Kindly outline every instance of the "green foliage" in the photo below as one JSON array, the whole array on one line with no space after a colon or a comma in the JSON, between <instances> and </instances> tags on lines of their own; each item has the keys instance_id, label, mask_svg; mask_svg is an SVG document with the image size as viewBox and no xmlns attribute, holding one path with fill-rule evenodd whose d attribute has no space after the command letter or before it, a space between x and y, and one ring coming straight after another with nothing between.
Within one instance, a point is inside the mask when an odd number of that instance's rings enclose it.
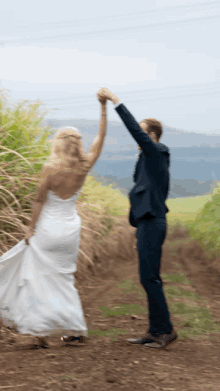
<instances>
[{"instance_id":1,"label":"green foliage","mask_svg":"<svg viewBox=\"0 0 220 391\"><path fill-rule=\"evenodd\" d=\"M88 175L83 186L84 202L88 203L88 209L93 210L97 210L97 213L104 213L107 217L111 218L111 216L122 216L128 214L129 207L129 203L128 198L123 195L116 189L112 189L112 185L104 186L93 178L94 177ZM110 221L106 219L105 225L111 225Z\"/></svg>"},{"instance_id":2,"label":"green foliage","mask_svg":"<svg viewBox=\"0 0 220 391\"><path fill-rule=\"evenodd\" d=\"M111 307L100 307L100 310L102 310L102 316L105 318L112 317L116 317L124 315L134 314L147 313L147 309L139 305L133 304L119 304L119 305Z\"/></svg>"},{"instance_id":3,"label":"green foliage","mask_svg":"<svg viewBox=\"0 0 220 391\"><path fill-rule=\"evenodd\" d=\"M220 326L215 324L212 315L208 309L195 304L190 306L188 304L179 302L173 302L169 304L170 312L177 314L181 320L181 328L178 332L179 338L186 338L186 337L195 339L200 337L202 335L207 333L220 332Z\"/></svg>"},{"instance_id":4,"label":"green foliage","mask_svg":"<svg viewBox=\"0 0 220 391\"><path fill-rule=\"evenodd\" d=\"M184 297L189 300L196 301L200 301L201 299L200 295L194 292L187 291L183 290L176 286L166 286L164 289L166 296L169 300L169 298L172 299L173 297L178 298L184 298Z\"/></svg>"},{"instance_id":5,"label":"green foliage","mask_svg":"<svg viewBox=\"0 0 220 391\"><path fill-rule=\"evenodd\" d=\"M121 334L123 334L123 335L127 333L127 331L123 329L111 328L113 329L103 330L99 329L91 330L88 331L89 336L104 336L111 337L111 338Z\"/></svg>"},{"instance_id":6,"label":"green foliage","mask_svg":"<svg viewBox=\"0 0 220 391\"><path fill-rule=\"evenodd\" d=\"M50 153L50 144L47 137L52 134L49 126L45 128L41 124L46 112L42 112L41 108L42 104L38 102L31 104L26 101L18 104L14 107L9 107L5 96L0 97L0 136L1 145L0 161L9 162L13 163L8 167L19 174L22 169L32 173L38 171Z\"/></svg>"},{"instance_id":7,"label":"green foliage","mask_svg":"<svg viewBox=\"0 0 220 391\"><path fill-rule=\"evenodd\" d=\"M137 285L131 280L124 280L126 281L121 281L120 285L119 283L119 288L122 289L124 294L129 294L136 291L139 295L141 297L146 297L146 293L144 289L141 286L141 284L138 288Z\"/></svg>"},{"instance_id":8,"label":"green foliage","mask_svg":"<svg viewBox=\"0 0 220 391\"><path fill-rule=\"evenodd\" d=\"M41 124L45 114L41 109L42 104L38 102L29 105L26 100L14 106L10 106L7 102L7 98L5 93L1 90L0 103L0 174L1 178L0 195L0 206L1 210L0 223L0 233L1 247L4 251L14 245L23 237L25 230L25 225L27 225L37 182L37 174L48 157L50 153L50 143L47 138L51 133L49 127L44 128Z\"/></svg>"},{"instance_id":9,"label":"green foliage","mask_svg":"<svg viewBox=\"0 0 220 391\"><path fill-rule=\"evenodd\" d=\"M139 291L139 289L135 283L131 280L123 280L125 281L121 281L118 287L123 290L124 295L125 294L128 294L134 291L140 292Z\"/></svg>"},{"instance_id":10,"label":"green foliage","mask_svg":"<svg viewBox=\"0 0 220 391\"><path fill-rule=\"evenodd\" d=\"M191 239L196 241L206 253L208 259L212 256L219 257L220 255L220 185L217 183L215 188L212 194L204 196L187 198L173 199L168 200L167 204L170 210L167 216L169 225L173 225L177 223L186 226Z\"/></svg>"},{"instance_id":11,"label":"green foliage","mask_svg":"<svg viewBox=\"0 0 220 391\"><path fill-rule=\"evenodd\" d=\"M191 284L191 281L187 279L185 274L184 273L176 274L178 273L174 274L168 274L162 273L161 276L163 279L170 280L172 282L187 284Z\"/></svg>"},{"instance_id":12,"label":"green foliage","mask_svg":"<svg viewBox=\"0 0 220 391\"><path fill-rule=\"evenodd\" d=\"M166 203L169 209L169 214L168 212L167 217L169 225L174 225L177 223L182 224L180 225L186 226L190 225L194 220L199 212L203 209L204 205L211 199L211 195L208 195L204 196L200 196L185 198L169 199Z\"/></svg>"},{"instance_id":13,"label":"green foliage","mask_svg":"<svg viewBox=\"0 0 220 391\"><path fill-rule=\"evenodd\" d=\"M220 257L220 187L218 187L213 193L210 201L205 204L203 208L197 216L193 223L190 224L189 231L191 238L197 241L201 247L206 253L208 258L212 256Z\"/></svg>"}]
</instances>

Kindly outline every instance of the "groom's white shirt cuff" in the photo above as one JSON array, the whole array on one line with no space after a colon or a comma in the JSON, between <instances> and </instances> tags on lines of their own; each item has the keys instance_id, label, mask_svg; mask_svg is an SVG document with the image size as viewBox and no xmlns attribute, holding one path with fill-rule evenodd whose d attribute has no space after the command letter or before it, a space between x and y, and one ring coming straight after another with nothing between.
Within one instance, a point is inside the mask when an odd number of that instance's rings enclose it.
<instances>
[{"instance_id":1,"label":"groom's white shirt cuff","mask_svg":"<svg viewBox=\"0 0 220 391\"><path fill-rule=\"evenodd\" d=\"M114 109L115 109L121 104L123 103L121 101L119 102L118 103L114 105Z\"/></svg>"}]
</instances>

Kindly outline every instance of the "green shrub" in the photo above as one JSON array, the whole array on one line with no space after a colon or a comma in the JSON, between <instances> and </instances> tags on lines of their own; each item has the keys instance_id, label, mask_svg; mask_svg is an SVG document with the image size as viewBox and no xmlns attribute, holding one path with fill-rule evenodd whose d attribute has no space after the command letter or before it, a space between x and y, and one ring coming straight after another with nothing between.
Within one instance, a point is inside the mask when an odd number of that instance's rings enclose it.
<instances>
[{"instance_id":1,"label":"green shrub","mask_svg":"<svg viewBox=\"0 0 220 391\"><path fill-rule=\"evenodd\" d=\"M220 187L219 187L213 191L211 201L207 202L201 211L197 216L194 222L190 224L189 231L190 235L192 239L196 240L204 251L206 252L208 257L213 256L220 257Z\"/></svg>"}]
</instances>

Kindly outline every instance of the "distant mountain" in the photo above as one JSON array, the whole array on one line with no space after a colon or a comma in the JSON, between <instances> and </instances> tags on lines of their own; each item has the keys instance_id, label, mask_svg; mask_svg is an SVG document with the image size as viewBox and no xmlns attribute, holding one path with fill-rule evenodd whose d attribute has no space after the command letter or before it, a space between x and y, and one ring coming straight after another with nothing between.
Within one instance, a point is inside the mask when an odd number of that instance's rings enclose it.
<instances>
[{"instance_id":1,"label":"distant mountain","mask_svg":"<svg viewBox=\"0 0 220 391\"><path fill-rule=\"evenodd\" d=\"M179 147L183 148L196 147L220 147L220 129L214 134L209 134L209 135L202 133L190 132L165 126L164 129L164 133L162 137L161 142L165 144L170 148L174 148ZM109 121L106 140L104 150L112 151L125 150L132 151L137 149L136 143L122 122L118 121ZM83 135L83 142L85 147L87 148L98 132L99 128L99 120L82 120L78 119L60 120L51 120L49 119L45 121L54 128L58 128L62 126L74 126L79 128Z\"/></svg>"},{"instance_id":2,"label":"distant mountain","mask_svg":"<svg viewBox=\"0 0 220 391\"><path fill-rule=\"evenodd\" d=\"M170 199L184 197L188 197L209 194L211 194L219 181L209 181L205 182L201 181L197 181L193 179L189 179L183 180L173 179L171 176L170 181L170 189L168 197ZM113 184L113 188L115 188L121 191L121 193L127 196L129 191L134 185L132 177L118 179L116 176L108 175L104 176L100 175L99 176L95 170L91 170L90 174L94 176L96 180L106 185Z\"/></svg>"},{"instance_id":3,"label":"distant mountain","mask_svg":"<svg viewBox=\"0 0 220 391\"><path fill-rule=\"evenodd\" d=\"M172 178L182 180L211 181L216 180L220 180L220 152L219 148L204 147L196 148L190 147L192 148L170 148L171 158L170 173ZM133 173L135 163L138 157L137 151L118 151L114 152L108 151L104 151L96 163L94 169L99 175L116 177L119 179L131 177Z\"/></svg>"},{"instance_id":4,"label":"distant mountain","mask_svg":"<svg viewBox=\"0 0 220 391\"><path fill-rule=\"evenodd\" d=\"M171 178L170 183L170 189L168 197L169 199L174 198L185 197L189 197L202 195L211 194L216 186L217 188L217 183L220 182L220 181L197 181L193 179L189 179L181 180Z\"/></svg>"}]
</instances>

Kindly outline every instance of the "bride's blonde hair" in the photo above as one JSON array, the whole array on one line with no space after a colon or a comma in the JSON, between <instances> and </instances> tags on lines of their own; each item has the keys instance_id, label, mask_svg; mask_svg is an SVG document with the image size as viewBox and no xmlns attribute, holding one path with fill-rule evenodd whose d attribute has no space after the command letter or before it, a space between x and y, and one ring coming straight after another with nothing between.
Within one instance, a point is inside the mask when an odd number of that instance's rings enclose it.
<instances>
[{"instance_id":1,"label":"bride's blonde hair","mask_svg":"<svg viewBox=\"0 0 220 391\"><path fill-rule=\"evenodd\" d=\"M81 140L82 136L75 128L71 127L65 127L59 129L53 142L51 150L51 154L47 165L59 170L70 171L76 170L79 174L86 172L89 168L89 162L83 150L83 146Z\"/></svg>"}]
</instances>

